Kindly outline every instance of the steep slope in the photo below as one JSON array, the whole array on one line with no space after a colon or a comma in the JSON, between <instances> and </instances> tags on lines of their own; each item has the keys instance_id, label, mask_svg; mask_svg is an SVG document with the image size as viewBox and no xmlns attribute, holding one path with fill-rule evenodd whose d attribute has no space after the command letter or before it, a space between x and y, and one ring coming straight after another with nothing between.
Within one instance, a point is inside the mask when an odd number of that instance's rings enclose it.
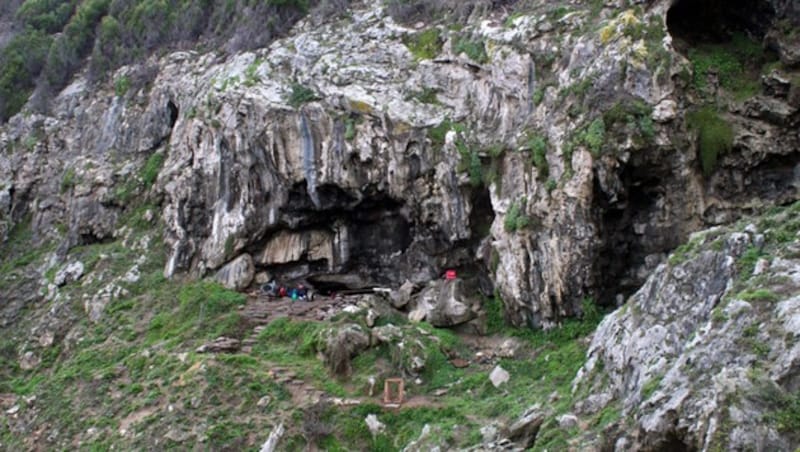
<instances>
[{"instance_id":1,"label":"steep slope","mask_svg":"<svg viewBox=\"0 0 800 452\"><path fill-rule=\"evenodd\" d=\"M300 280L328 293L388 286L393 296L369 306L402 305L403 331L433 359L417 395L431 397L437 389L459 392L443 409L467 429L456 441L458 447L502 446L503 428L479 438L480 426L497 416L506 424L521 416L537 425L519 445L541 434L540 447L703 448L714 446L791 448L796 402L793 283L795 227L795 206L743 234L692 233L798 200L800 179L800 12L791 0L725 3L710 0L587 2L405 2L341 4L340 15L286 16L284 36L259 36L251 51L208 51L204 46L243 38L232 30L184 36L190 49L152 56L95 77L101 54L74 54L55 94L42 91L0 127L0 318L6 419L3 442L30 447L117 443L133 447L208 441L219 447L255 446L276 423L271 416L299 416L290 383L260 387L265 366L291 366L303 382L339 396L361 394L363 388L324 386L329 376L313 354L330 349L315 327L277 324L267 333L254 333L239 309L246 292L273 278L289 284ZM422 332L404 322L447 297L439 277L454 268L465 283L455 299L461 331L480 332L501 320L538 333L511 331L527 338L521 364L495 359L519 376L544 368L537 391L525 391L529 381L516 378L507 395L485 381L491 369L452 370L432 335L457 343L446 331ZM349 412L358 439L335 437L342 444L406 446L425 422L392 416L393 433L373 437L361 423L370 408ZM564 383L581 363L585 335L598 306L619 306L632 294L631 302L602 323L572 396ZM209 358L191 352L217 336L254 341L256 355ZM734 261L772 252L775 277L754 278ZM105 12L77 9L67 20L92 20L82 36L100 47ZM397 371L414 380L408 354L396 351L382 368L367 368L385 378ZM201 391L221 381L226 391L245 385L252 391L227 399L221 393L168 395L173 385ZM214 425L188 425L211 411L160 424L177 405L184 412L213 406ZM477 418L462 417L464 394L482 398ZM292 430L295 448L318 439L311 424L308 431ZM265 394L281 401L263 414L251 410ZM368 330L365 313L355 326L337 323L346 332ZM442 441L442 431L417 440L417 448ZM337 410L326 406L314 415L324 425ZM363 361L387 352L370 341ZM550 369L548 350L570 364ZM73 409L83 417L63 425L59 418ZM368 373L364 361L354 384L363 385ZM690 245L670 260L667 255L691 237ZM27 90L12 91L19 106L28 98ZM279 358L294 347L302 348L301 357ZM683 363L690 361L709 371L696 374ZM259 10L296 4L268 1ZM12 38L2 51L18 52ZM70 2L90 6L117 2ZM69 401L52 399L69 390Z\"/></svg>"},{"instance_id":2,"label":"steep slope","mask_svg":"<svg viewBox=\"0 0 800 452\"><path fill-rule=\"evenodd\" d=\"M798 160L797 111L794 82L783 80L793 63L766 76L757 94L738 101L724 81L716 90L717 103L683 118L709 95L708 69L696 55L692 64L673 51L664 26L667 2L624 10L587 5L564 9L546 3L501 24L501 15L458 31L435 25L419 30L395 24L381 9L354 9L351 16L328 24L302 23L287 37L258 52L238 54L221 62L212 54L177 53L156 61L153 83L136 91L91 89L80 77L53 101L53 116L15 116L3 131L2 200L5 229L30 213L37 238L61 236L62 248L105 240L130 201L150 189L166 223L165 240L171 251L165 274L209 275L235 259L258 271L285 278L314 277L340 285L398 284L407 279L423 283L451 266L491 278L506 303L507 316L517 325L549 326L580 311L579 300L590 294L607 304L634 290L669 250L701 225L722 223L763 202L785 202L796 197L793 169ZM165 167L158 179L136 180L134 171L148 159ZM124 68L114 75L118 88L136 74L137 68ZM695 83L681 75L695 69Z\"/></svg>"},{"instance_id":3,"label":"steep slope","mask_svg":"<svg viewBox=\"0 0 800 452\"><path fill-rule=\"evenodd\" d=\"M800 203L785 209L775 209L760 218L743 220L731 228L716 228L697 233L650 276L645 284L623 307L605 318L596 331L587 355L588 360L574 383L576 389L591 394L575 408L588 415L614 403L625 420L607 431L606 441L619 450L716 450L721 449L794 450L798 444L800 349L798 325L800 314Z\"/></svg>"}]
</instances>

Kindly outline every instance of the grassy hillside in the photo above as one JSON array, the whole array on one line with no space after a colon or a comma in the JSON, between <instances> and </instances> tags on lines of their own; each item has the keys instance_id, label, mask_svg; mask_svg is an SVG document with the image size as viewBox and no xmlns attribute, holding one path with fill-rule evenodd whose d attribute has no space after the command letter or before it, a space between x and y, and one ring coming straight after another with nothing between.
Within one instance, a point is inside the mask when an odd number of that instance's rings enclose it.
<instances>
[{"instance_id":1,"label":"grassy hillside","mask_svg":"<svg viewBox=\"0 0 800 452\"><path fill-rule=\"evenodd\" d=\"M475 359L476 344L453 332L410 323L401 315L380 317L376 325L397 325L401 340L370 348L353 359L349 377L335 377L320 357L325 330L355 324L367 330L363 313L339 315L329 322L274 319L265 327L256 329L242 309L247 297L207 281L184 282L165 280L161 274L165 257L153 224L145 220L146 205L132 212L115 241L73 248L61 262L53 260L53 245L31 251L26 225L17 226L1 249L0 295L7 296L27 287L25 281L53 282L68 262L81 261L85 267L85 275L27 303L0 336L0 434L2 448L43 448L134 449L200 445L216 450L257 449L273 427L282 422L288 428L281 447L285 450L301 450L311 442L329 450L398 450L419 437L425 423L433 427L431 441L468 447L481 441L480 428L493 421L513 421L534 403L547 403L549 418L542 445L565 445L570 432L559 430L554 417L570 409L570 382L583 361L587 336L601 318L588 302L585 320L568 322L560 329L546 333L511 329L504 326L499 301L488 300L490 333L498 345L504 337L516 337L521 346L516 358ZM415 401L400 409L385 408L381 402L383 377L402 375L412 350L426 359L418 383L406 376L407 398ZM234 353L198 353L197 347L219 336L250 340L252 346ZM96 295L113 293L98 322L89 321L87 310ZM488 374L499 363L512 375L509 383L497 389L489 382ZM373 437L363 419L373 413L387 426L385 432ZM468 368L455 368L449 361L455 357L474 361ZM377 377L377 391L369 396L369 376ZM336 399L353 399L357 405L337 405ZM22 365L26 354L33 357L33 366ZM11 309L6 303L0 312L8 316ZM42 342L50 331L53 343ZM598 425L609 420L597 418Z\"/></svg>"}]
</instances>

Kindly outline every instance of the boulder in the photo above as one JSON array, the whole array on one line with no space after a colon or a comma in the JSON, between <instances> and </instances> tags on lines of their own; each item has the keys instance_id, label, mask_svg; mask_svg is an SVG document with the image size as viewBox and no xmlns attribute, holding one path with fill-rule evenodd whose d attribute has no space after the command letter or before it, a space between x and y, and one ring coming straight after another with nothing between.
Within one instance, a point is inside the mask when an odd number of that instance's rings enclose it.
<instances>
[{"instance_id":1,"label":"boulder","mask_svg":"<svg viewBox=\"0 0 800 452\"><path fill-rule=\"evenodd\" d=\"M373 437L379 434L384 432L386 426L384 423L380 422L375 414L370 414L365 418L365 422L369 430Z\"/></svg>"},{"instance_id":2,"label":"boulder","mask_svg":"<svg viewBox=\"0 0 800 452\"><path fill-rule=\"evenodd\" d=\"M55 276L53 281L56 286L61 286L78 280L84 275L84 266L82 262L78 261L70 263L58 271Z\"/></svg>"},{"instance_id":3,"label":"boulder","mask_svg":"<svg viewBox=\"0 0 800 452\"><path fill-rule=\"evenodd\" d=\"M224 266L215 274L214 279L227 288L233 290L242 290L249 286L253 280L254 276L254 265L252 257L248 254L243 254L238 257Z\"/></svg>"},{"instance_id":4,"label":"boulder","mask_svg":"<svg viewBox=\"0 0 800 452\"><path fill-rule=\"evenodd\" d=\"M392 306L398 309L402 309L408 304L411 299L412 294L416 287L414 284L407 280L400 286L400 288L390 293L390 298Z\"/></svg>"},{"instance_id":5,"label":"boulder","mask_svg":"<svg viewBox=\"0 0 800 452\"><path fill-rule=\"evenodd\" d=\"M349 323L351 324L337 325L329 328L323 331L321 335L322 354L327 365L332 372L338 375L346 375L350 373L351 367L351 359L370 346L370 335L361 325Z\"/></svg>"},{"instance_id":6,"label":"boulder","mask_svg":"<svg viewBox=\"0 0 800 452\"><path fill-rule=\"evenodd\" d=\"M509 381L511 375L504 369L498 365L492 371L489 376L489 378L493 386L497 388Z\"/></svg>"},{"instance_id":7,"label":"boulder","mask_svg":"<svg viewBox=\"0 0 800 452\"><path fill-rule=\"evenodd\" d=\"M456 278L456 280L438 280L433 282L415 298L415 307L409 314L409 320L418 321L424 320L434 326L445 327L463 324L475 318L477 314L472 309L472 305L477 305L473 295L468 295L464 289L464 282Z\"/></svg>"},{"instance_id":8,"label":"boulder","mask_svg":"<svg viewBox=\"0 0 800 452\"><path fill-rule=\"evenodd\" d=\"M519 446L526 450L533 446L535 442L540 428L545 419L545 414L537 404L527 410L523 415L510 426L508 428L507 438Z\"/></svg>"}]
</instances>

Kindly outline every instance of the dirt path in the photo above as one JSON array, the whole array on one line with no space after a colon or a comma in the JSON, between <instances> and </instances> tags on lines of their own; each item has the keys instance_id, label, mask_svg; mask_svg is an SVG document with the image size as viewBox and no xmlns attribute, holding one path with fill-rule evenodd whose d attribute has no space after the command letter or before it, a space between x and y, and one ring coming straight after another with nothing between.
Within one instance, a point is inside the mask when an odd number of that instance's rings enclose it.
<instances>
[{"instance_id":1,"label":"dirt path","mask_svg":"<svg viewBox=\"0 0 800 452\"><path fill-rule=\"evenodd\" d=\"M274 318L283 317L289 317L301 320L316 321L328 320L347 306L357 304L359 296L340 296L333 298L326 296L317 296L314 301L293 300L287 297L279 298L272 298L256 293L250 293L242 313L246 318L256 324L266 324Z\"/></svg>"}]
</instances>

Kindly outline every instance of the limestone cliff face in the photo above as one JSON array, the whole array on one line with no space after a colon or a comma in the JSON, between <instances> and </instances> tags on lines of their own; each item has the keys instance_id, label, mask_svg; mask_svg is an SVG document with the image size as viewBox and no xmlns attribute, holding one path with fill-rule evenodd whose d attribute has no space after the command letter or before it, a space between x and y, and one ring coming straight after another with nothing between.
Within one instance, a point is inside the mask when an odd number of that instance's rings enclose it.
<instances>
[{"instance_id":1,"label":"limestone cliff face","mask_svg":"<svg viewBox=\"0 0 800 452\"><path fill-rule=\"evenodd\" d=\"M692 68L675 46L665 24L672 1L628 2L605 6L577 5L559 10L545 3L529 15L506 18L497 10L458 31L441 26L413 28L396 23L378 6L356 6L349 17L329 23L300 22L287 37L262 50L221 59L213 54L181 52L116 72L115 79L148 76L149 84L127 93L89 87L80 77L58 96L51 115L19 114L2 128L0 163L0 234L29 216L40 240L57 239L63 248L112 237L120 217L137 201L156 206L166 225L163 236L170 255L164 274L242 274L235 287L247 286L255 273L347 286L429 281L451 266L490 281L503 298L508 318L516 324L545 328L579 312L581 299L590 295L606 303L634 291L672 248L701 226L728 222L754 206L797 199L798 119L795 39L776 25L798 18L791 1L777 1L765 5L769 13L759 31L789 68L765 75L758 94L743 101L725 100L721 115L733 126L733 145L706 177L698 159L697 142L683 115L701 101L693 97L684 75ZM225 265L244 260L253 270L233 271ZM157 179L141 168L157 166L164 161ZM429 55L418 49L427 42Z\"/></svg>"},{"instance_id":2,"label":"limestone cliff face","mask_svg":"<svg viewBox=\"0 0 800 452\"><path fill-rule=\"evenodd\" d=\"M607 317L597 329L588 353L588 361L573 384L576 391L586 391L584 400L576 406L584 415L614 404L621 410L625 423L609 430L608 440L616 450L708 450L723 443L731 450L794 450L798 434L788 419L795 416L789 408L800 378L800 345L797 326L800 321L800 263L798 256L797 216L800 205L796 204L790 209L729 230L718 228L696 233L690 242L655 271L640 290L623 307Z\"/></svg>"}]
</instances>

